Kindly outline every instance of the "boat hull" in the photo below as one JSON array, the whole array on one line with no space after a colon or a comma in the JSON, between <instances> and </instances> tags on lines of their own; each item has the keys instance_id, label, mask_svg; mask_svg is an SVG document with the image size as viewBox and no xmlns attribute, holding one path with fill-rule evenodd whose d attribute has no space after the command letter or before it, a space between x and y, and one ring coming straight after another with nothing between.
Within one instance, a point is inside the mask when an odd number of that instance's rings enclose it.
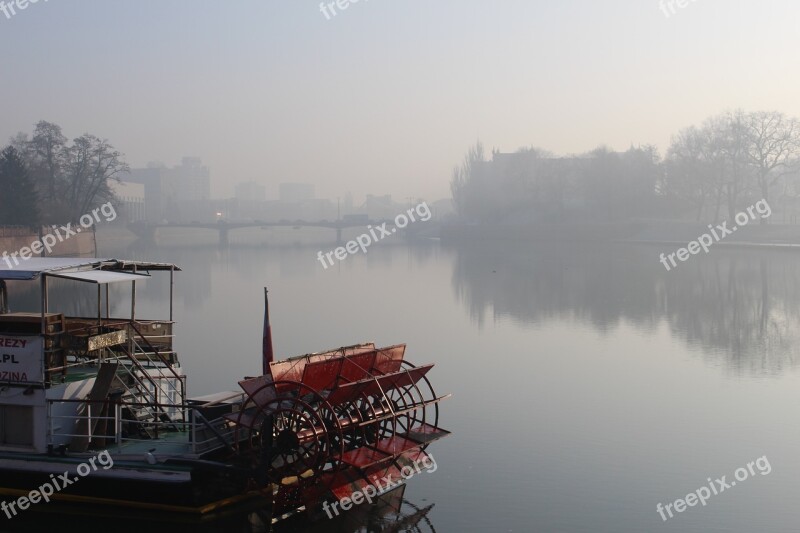
<instances>
[{"instance_id":1,"label":"boat hull","mask_svg":"<svg viewBox=\"0 0 800 533\"><path fill-rule=\"evenodd\" d=\"M138 519L191 523L203 523L254 511L268 511L269 503L262 494L248 490L239 472L225 465L206 462L173 464L169 462L152 465L142 462L129 462L117 460L107 470L101 467L80 476L79 466L85 464L82 459L51 457L16 457L0 456L0 500L6 503L0 518L14 518L32 513L66 513L70 514L114 517L127 516ZM43 501L29 506L24 510L19 509L19 499L47 485L53 490L48 502ZM16 506L8 512L9 505L16 501Z\"/></svg>"}]
</instances>

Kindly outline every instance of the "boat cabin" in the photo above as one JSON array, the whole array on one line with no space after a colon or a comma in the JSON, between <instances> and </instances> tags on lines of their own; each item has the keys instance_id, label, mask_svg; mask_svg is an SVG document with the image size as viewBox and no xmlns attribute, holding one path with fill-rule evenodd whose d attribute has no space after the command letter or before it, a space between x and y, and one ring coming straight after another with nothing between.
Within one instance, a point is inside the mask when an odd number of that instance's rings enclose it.
<instances>
[{"instance_id":1,"label":"boat cabin","mask_svg":"<svg viewBox=\"0 0 800 533\"><path fill-rule=\"evenodd\" d=\"M151 433L144 438L152 438L158 424L140 424L138 430L123 420L150 420L154 422L176 422L184 415L180 408L185 402L185 380L173 344L173 274L181 269L172 264L89 258L31 258L9 268L0 262L0 451L24 451L50 454L56 449L69 447L70 451L85 451L91 441L118 442L137 431ZM136 316L136 288L157 270L169 273L170 301L167 320L150 320ZM96 286L97 310L93 316L71 316L53 308L50 302L50 286L55 280ZM109 287L112 283L130 286L130 311L124 317L110 316ZM16 294L17 284L30 284L37 295L39 310L17 311L9 293Z\"/></svg>"}]
</instances>

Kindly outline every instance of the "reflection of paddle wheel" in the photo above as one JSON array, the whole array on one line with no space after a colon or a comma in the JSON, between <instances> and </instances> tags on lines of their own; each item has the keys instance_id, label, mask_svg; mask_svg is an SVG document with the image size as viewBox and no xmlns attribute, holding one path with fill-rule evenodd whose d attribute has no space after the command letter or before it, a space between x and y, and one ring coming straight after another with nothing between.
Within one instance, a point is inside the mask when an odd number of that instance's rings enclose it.
<instances>
[{"instance_id":1,"label":"reflection of paddle wheel","mask_svg":"<svg viewBox=\"0 0 800 533\"><path fill-rule=\"evenodd\" d=\"M435 533L435 529L428 515L433 507L433 503L424 507L420 507L404 499L400 505L399 509L391 513L384 514L380 519L376 520L382 529L377 529L370 524L370 527L363 529L364 533L377 530L388 533L393 532Z\"/></svg>"},{"instance_id":2,"label":"reflection of paddle wheel","mask_svg":"<svg viewBox=\"0 0 800 533\"><path fill-rule=\"evenodd\" d=\"M333 521L324 520L315 522L300 518L284 521L277 524L273 530L276 533L295 533L299 531L306 533L437 533L429 515L435 505L429 504L423 507L414 504L404 498L404 485L381 496L375 500L374 505L366 506L361 506Z\"/></svg>"},{"instance_id":3,"label":"reflection of paddle wheel","mask_svg":"<svg viewBox=\"0 0 800 533\"><path fill-rule=\"evenodd\" d=\"M427 377L433 365L417 367L403 360L406 345L378 348L373 344L363 344L323 353L313 354L271 363L267 375L239 382L247 397L241 411L226 416L235 423L237 451L255 468L257 486L271 488L273 499L273 516L278 517L302 509L318 515L324 501L329 504L362 491L370 484L380 493L383 479L403 480L402 468L429 459L424 451L430 443L449 434L439 427L439 402L450 395L437 397Z\"/></svg>"}]
</instances>

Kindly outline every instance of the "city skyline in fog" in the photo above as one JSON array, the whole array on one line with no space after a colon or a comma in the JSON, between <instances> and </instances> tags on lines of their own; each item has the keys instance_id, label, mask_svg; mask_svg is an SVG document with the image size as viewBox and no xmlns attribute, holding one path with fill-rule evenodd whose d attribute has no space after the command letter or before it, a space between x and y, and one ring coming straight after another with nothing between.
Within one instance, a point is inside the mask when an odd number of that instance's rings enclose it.
<instances>
[{"instance_id":1,"label":"city skyline in fog","mask_svg":"<svg viewBox=\"0 0 800 533\"><path fill-rule=\"evenodd\" d=\"M243 1L234 7L217 2L179 0L143 8L141 3L86 1L37 2L9 17L0 15L0 34L7 82L0 136L4 143L18 131L30 132L39 119L60 124L69 139L88 132L110 140L133 168L157 161L173 167L185 156L199 156L211 171L213 197L232 196L237 182L257 181L265 185L269 197L277 196L279 182L313 183L319 197L335 198L350 190L359 199L370 193L436 199L449 196L450 172L476 140L506 152L534 144L560 155L585 152L603 144L622 151L632 144L655 144L663 154L673 134L728 109L774 110L800 116L800 105L794 97L800 85L791 53L797 47L800 6L784 0L755 3L698 0L666 17L657 0L592 2L576 0L554 3L509 0L496 5L473 1L363 0L327 17L316 1Z\"/></svg>"}]
</instances>

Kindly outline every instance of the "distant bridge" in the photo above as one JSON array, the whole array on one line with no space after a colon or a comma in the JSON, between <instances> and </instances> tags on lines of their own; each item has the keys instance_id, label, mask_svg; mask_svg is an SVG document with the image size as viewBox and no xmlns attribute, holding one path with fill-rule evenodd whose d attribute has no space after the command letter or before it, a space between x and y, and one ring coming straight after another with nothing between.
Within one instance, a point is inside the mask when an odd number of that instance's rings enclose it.
<instances>
[{"instance_id":1,"label":"distant bridge","mask_svg":"<svg viewBox=\"0 0 800 533\"><path fill-rule=\"evenodd\" d=\"M393 233L400 228L395 228L395 223L393 219L386 220L348 221L343 220L331 222L325 220L313 222L301 221L291 222L287 221L275 222L228 222L222 221L215 223L182 223L156 224L156 225L136 223L129 225L129 229L141 239L151 241L155 240L157 230L164 228L184 228L213 230L218 232L220 245L227 245L229 241L229 232L236 229L276 227L303 228L327 228L336 230L336 243L342 243L342 230L349 228L365 228L369 226L377 227L385 225L394 229ZM415 224L411 223L403 230L408 230Z\"/></svg>"}]
</instances>

